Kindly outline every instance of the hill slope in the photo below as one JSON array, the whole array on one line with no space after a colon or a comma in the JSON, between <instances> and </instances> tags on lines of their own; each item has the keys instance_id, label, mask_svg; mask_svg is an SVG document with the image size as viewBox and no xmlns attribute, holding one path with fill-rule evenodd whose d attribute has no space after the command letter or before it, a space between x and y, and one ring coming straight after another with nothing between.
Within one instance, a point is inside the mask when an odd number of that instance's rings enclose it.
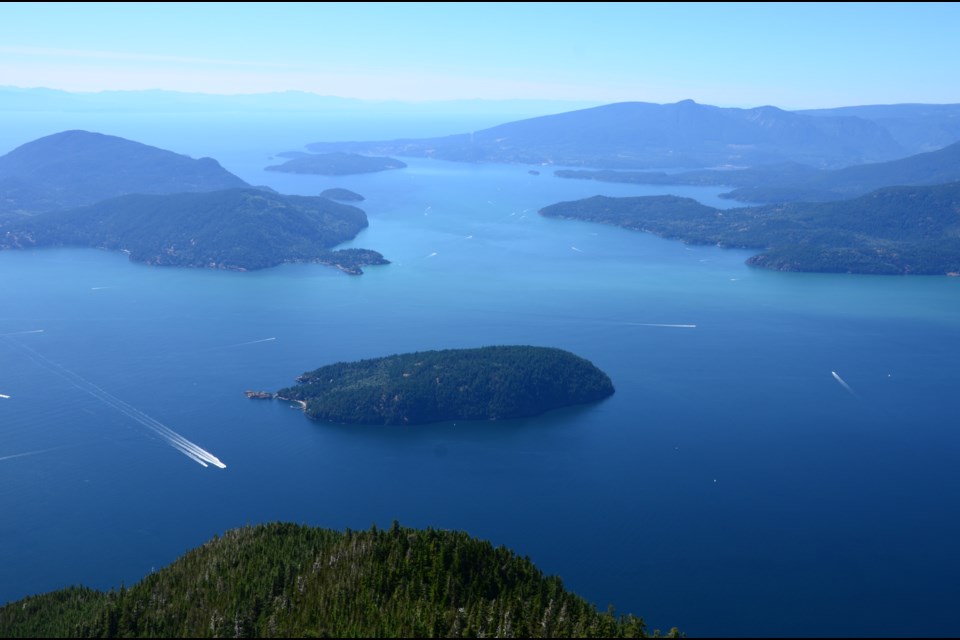
<instances>
[{"instance_id":1,"label":"hill slope","mask_svg":"<svg viewBox=\"0 0 960 640\"><path fill-rule=\"evenodd\" d=\"M202 192L249 186L246 182L222 168L217 161L210 158L197 159L117 137L73 129L27 143L0 157L0 212L35 213L71 208L126 194L166 194L184 192Z\"/></svg>"},{"instance_id":2,"label":"hill slope","mask_svg":"<svg viewBox=\"0 0 960 640\"><path fill-rule=\"evenodd\" d=\"M789 163L737 170L704 170L678 173L614 171L558 170L554 174L563 178L592 179L605 182L669 185L723 185L739 187L723 197L750 202L823 201L849 199L883 187L940 184L960 180L960 142L941 149L886 162L857 165L835 170L819 170L803 165Z\"/></svg>"},{"instance_id":3,"label":"hill slope","mask_svg":"<svg viewBox=\"0 0 960 640\"><path fill-rule=\"evenodd\" d=\"M545 576L526 559L458 532L406 529L395 524L391 529L344 533L289 524L274 524L233 530L194 550L130 588L106 593L75 587L25 599L0 608L0 633L5 637L309 637L481 637L643 637L647 634L642 619L601 614L583 599L566 591L558 578Z\"/></svg>"},{"instance_id":4,"label":"hill slope","mask_svg":"<svg viewBox=\"0 0 960 640\"><path fill-rule=\"evenodd\" d=\"M797 113L819 117L850 116L872 121L885 128L904 149L911 153L925 152L938 149L960 140L960 104L894 104L890 105L869 105L798 111Z\"/></svg>"},{"instance_id":5,"label":"hill slope","mask_svg":"<svg viewBox=\"0 0 960 640\"><path fill-rule=\"evenodd\" d=\"M436 138L376 142L316 143L307 146L315 152L338 151L432 157L454 161L540 163L610 168L697 167L724 165L753 165L789 161L828 167L891 159L907 155L885 129L873 122L855 117L806 116L770 107L747 109L719 108L687 100L674 104L620 103L508 123L472 133Z\"/></svg>"},{"instance_id":6,"label":"hill slope","mask_svg":"<svg viewBox=\"0 0 960 640\"><path fill-rule=\"evenodd\" d=\"M337 266L348 273L359 273L363 264L382 264L386 262L380 254L362 249L349 249L333 252L329 248L353 238L369 224L363 210L320 197L288 196L251 188L210 192L163 195L127 195L72 210L52 212L37 216L18 216L0 220L0 249L52 246L82 246L126 251L132 260L149 264L239 270L261 269L287 262L320 262Z\"/></svg>"}]
</instances>

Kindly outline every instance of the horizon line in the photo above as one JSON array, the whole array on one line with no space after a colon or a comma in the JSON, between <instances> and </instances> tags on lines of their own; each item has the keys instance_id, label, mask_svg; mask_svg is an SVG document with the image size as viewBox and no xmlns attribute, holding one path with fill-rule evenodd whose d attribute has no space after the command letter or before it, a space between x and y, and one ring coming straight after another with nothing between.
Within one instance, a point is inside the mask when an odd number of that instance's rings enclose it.
<instances>
[{"instance_id":1,"label":"horizon line","mask_svg":"<svg viewBox=\"0 0 960 640\"><path fill-rule=\"evenodd\" d=\"M582 105L591 105L595 107L617 104L640 103L664 106L690 102L698 105L725 108L751 109L772 107L788 111L806 111L864 107L921 105L928 106L945 106L960 105L960 102L895 102L795 108L783 107L770 103L747 106L704 102L691 98L687 98L671 102L657 102L639 99L606 101L597 99L541 98L516 97L512 98L487 98L483 97L428 99L418 100L406 98L365 98L332 94L324 94L302 89L287 89L279 91L221 93L158 88L144 89L102 89L90 91L78 91L45 86L0 85L0 91L45 92L54 92L71 96L93 97L108 94L167 94L181 96L195 96L214 99L299 96L311 98L370 104L386 104L425 105L459 103L485 103L489 104L520 103L566 104L575 105L579 108L590 108Z\"/></svg>"}]
</instances>

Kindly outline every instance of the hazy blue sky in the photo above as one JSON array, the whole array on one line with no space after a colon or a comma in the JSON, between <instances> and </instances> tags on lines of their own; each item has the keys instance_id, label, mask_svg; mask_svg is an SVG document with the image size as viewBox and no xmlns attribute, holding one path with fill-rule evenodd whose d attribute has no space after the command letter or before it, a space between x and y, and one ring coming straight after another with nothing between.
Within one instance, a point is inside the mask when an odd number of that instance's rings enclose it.
<instances>
[{"instance_id":1,"label":"hazy blue sky","mask_svg":"<svg viewBox=\"0 0 960 640\"><path fill-rule=\"evenodd\" d=\"M162 4L72 4L4 3L0 5L0 85L88 91L153 88L214 93L252 93L294 90L349 97L413 100L535 98L580 100L673 102L684 98L725 106L774 105L793 108L905 102L960 103L960 5L953 3L745 4L607 3L476 3Z\"/></svg>"}]
</instances>

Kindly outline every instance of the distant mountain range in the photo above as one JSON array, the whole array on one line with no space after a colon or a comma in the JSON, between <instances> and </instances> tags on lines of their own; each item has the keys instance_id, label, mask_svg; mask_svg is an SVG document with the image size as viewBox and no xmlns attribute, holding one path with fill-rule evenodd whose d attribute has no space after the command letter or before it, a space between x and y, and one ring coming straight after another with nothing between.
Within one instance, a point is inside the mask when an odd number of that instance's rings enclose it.
<instances>
[{"instance_id":1,"label":"distant mountain range","mask_svg":"<svg viewBox=\"0 0 960 640\"><path fill-rule=\"evenodd\" d=\"M490 100L478 99L414 102L391 100L370 100L332 96L300 91L224 95L160 90L73 92L44 88L27 88L0 86L0 111L107 112L111 111L152 113L165 112L194 113L241 112L297 112L317 114L381 115L406 117L415 116L445 116L454 113L461 115L480 116L487 121L493 116L501 116L507 119L568 111L598 105L598 101L578 100L516 99Z\"/></svg>"},{"instance_id":2,"label":"distant mountain range","mask_svg":"<svg viewBox=\"0 0 960 640\"><path fill-rule=\"evenodd\" d=\"M56 90L0 87L0 111L191 113L244 112L292 112L384 118L431 118L472 117L478 123L513 121L480 130L432 138L359 142L335 141L314 143L310 148L316 152L348 151L366 154L418 156L472 162L511 162L614 169L649 169L753 167L792 161L819 168L833 168L895 159L941 148L960 140L960 104L931 105L927 104L870 105L794 111L768 106L745 109L710 106L687 100L672 104L629 102L595 106L587 101L516 100L466 100L413 103L351 99L296 91L240 95L219 95L165 91L113 91L77 93Z\"/></svg>"},{"instance_id":3,"label":"distant mountain range","mask_svg":"<svg viewBox=\"0 0 960 640\"><path fill-rule=\"evenodd\" d=\"M747 109L721 108L686 100L671 105L635 102L598 106L596 101L520 100L462 100L418 102L364 100L293 91L256 94L222 95L154 90L142 91L69 92L50 89L0 86L0 112L139 112L143 113L294 112L388 118L475 116L478 123L514 121L472 134L468 133L424 140L395 140L375 143L381 153L394 153L394 148L405 148L413 155L472 161L528 162L601 168L641 169L746 166L794 161L824 169L887 160L935 150L960 140L960 104L907 104L848 106L835 108L787 111L768 106ZM367 148L318 148L368 153ZM554 113L559 120L538 122ZM519 155L517 145L532 153ZM551 143L549 137L559 133L561 138ZM625 138L619 146L609 138ZM512 126L524 122L519 131Z\"/></svg>"},{"instance_id":4,"label":"distant mountain range","mask_svg":"<svg viewBox=\"0 0 960 640\"><path fill-rule=\"evenodd\" d=\"M885 105L852 106L828 109L804 110L796 113L818 117L855 117L871 121L881 126L889 132L897 143L908 153L917 153L935 150L960 140L960 104L896 104Z\"/></svg>"},{"instance_id":5,"label":"distant mountain range","mask_svg":"<svg viewBox=\"0 0 960 640\"><path fill-rule=\"evenodd\" d=\"M35 213L75 207L126 194L161 194L210 191L249 186L246 182L226 170L213 158L196 159L118 137L84 131L74 130L55 134L27 143L0 157L0 212Z\"/></svg>"},{"instance_id":6,"label":"distant mountain range","mask_svg":"<svg viewBox=\"0 0 960 640\"><path fill-rule=\"evenodd\" d=\"M789 163L737 170L704 170L677 173L603 170L557 170L554 175L565 178L591 179L608 182L667 185L722 185L739 187L722 196L747 202L828 201L852 198L886 186L938 184L960 180L960 143L954 143L942 149L887 162L858 165L836 170L819 170L795 163Z\"/></svg>"},{"instance_id":7,"label":"distant mountain range","mask_svg":"<svg viewBox=\"0 0 960 640\"><path fill-rule=\"evenodd\" d=\"M921 126L912 137L906 135L909 109L898 124L901 137L910 142L909 147L901 143L879 121L851 115L796 113L769 106L750 109L720 108L687 100L673 104L620 103L512 122L476 132L426 139L407 139L372 142L320 142L307 145L314 152L342 151L359 153L423 157L470 162L508 162L622 169L666 168L743 167L788 162L795 162L823 169L902 158L918 147L928 150L960 139L947 140L949 127L937 128L937 136L928 140L921 135ZM960 104L943 108L945 122L955 113L960 117ZM923 119L922 111L917 110L915 118Z\"/></svg>"},{"instance_id":8,"label":"distant mountain range","mask_svg":"<svg viewBox=\"0 0 960 640\"><path fill-rule=\"evenodd\" d=\"M332 265L351 275L362 273L361 266L388 262L378 252L362 249L331 250L334 246L351 239L369 224L363 210L321 197L285 196L268 189L252 187L209 158L195 159L117 137L82 131L66 131L28 143L0 158L0 249L52 246L80 246L126 251L132 260L152 264L239 270L266 268L286 262L317 262Z\"/></svg>"},{"instance_id":9,"label":"distant mountain range","mask_svg":"<svg viewBox=\"0 0 960 640\"><path fill-rule=\"evenodd\" d=\"M773 270L836 273L942 275L960 276L960 181L932 186L887 187L850 200L820 203L792 203L722 210L700 204L693 199L670 196L610 198L601 196L547 206L539 212L544 216L606 223L693 243L762 250L747 263Z\"/></svg>"}]
</instances>

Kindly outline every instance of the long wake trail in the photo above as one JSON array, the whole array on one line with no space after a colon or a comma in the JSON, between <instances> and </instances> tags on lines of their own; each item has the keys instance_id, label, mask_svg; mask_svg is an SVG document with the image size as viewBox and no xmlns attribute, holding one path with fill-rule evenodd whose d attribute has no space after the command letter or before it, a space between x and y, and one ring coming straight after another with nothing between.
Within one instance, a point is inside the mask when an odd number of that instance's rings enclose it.
<instances>
[{"instance_id":1,"label":"long wake trail","mask_svg":"<svg viewBox=\"0 0 960 640\"><path fill-rule=\"evenodd\" d=\"M274 341L278 338L275 337L266 338L255 340L218 347L220 349L225 349L244 346L262 343Z\"/></svg>"},{"instance_id":2,"label":"long wake trail","mask_svg":"<svg viewBox=\"0 0 960 640\"><path fill-rule=\"evenodd\" d=\"M250 341L239 344L235 346L243 346L261 343L266 342L275 341L277 337L270 337L262 339Z\"/></svg>"},{"instance_id":3,"label":"long wake trail","mask_svg":"<svg viewBox=\"0 0 960 640\"><path fill-rule=\"evenodd\" d=\"M185 438L162 423L140 410L65 367L50 360L30 347L9 339L4 336L0 336L23 351L35 362L68 382L73 386L95 398L157 434L171 446L204 467L211 465L223 469L227 466L213 454Z\"/></svg>"},{"instance_id":4,"label":"long wake trail","mask_svg":"<svg viewBox=\"0 0 960 640\"><path fill-rule=\"evenodd\" d=\"M843 388L851 394L856 396L856 394L847 382L842 379L835 371L831 371L832 376Z\"/></svg>"},{"instance_id":5,"label":"long wake trail","mask_svg":"<svg viewBox=\"0 0 960 640\"><path fill-rule=\"evenodd\" d=\"M622 324L633 326L660 327L669 328L695 328L698 326L695 324L679 324L657 323L639 323L630 322Z\"/></svg>"},{"instance_id":6,"label":"long wake trail","mask_svg":"<svg viewBox=\"0 0 960 640\"><path fill-rule=\"evenodd\" d=\"M0 461L2 461L24 457L35 455L37 455L62 448L64 447L54 447L46 449L30 451L21 453L8 455L4 456L0 456Z\"/></svg>"}]
</instances>

